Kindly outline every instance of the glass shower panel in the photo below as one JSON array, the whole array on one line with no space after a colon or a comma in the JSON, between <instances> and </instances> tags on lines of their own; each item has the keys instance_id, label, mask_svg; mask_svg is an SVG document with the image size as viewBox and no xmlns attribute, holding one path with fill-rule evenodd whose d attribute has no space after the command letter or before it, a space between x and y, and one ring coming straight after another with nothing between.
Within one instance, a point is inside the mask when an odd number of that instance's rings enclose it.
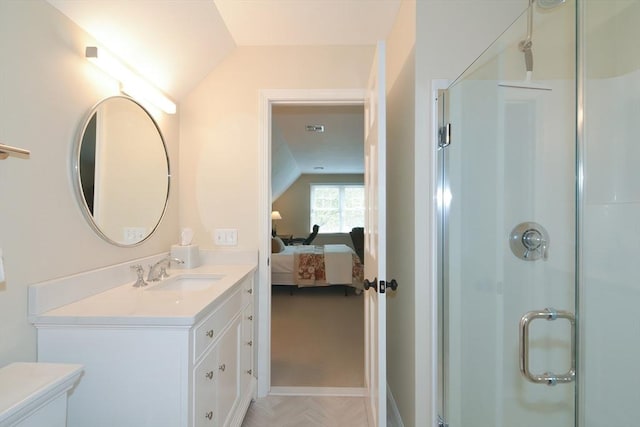
<instances>
[{"instance_id":1,"label":"glass shower panel","mask_svg":"<svg viewBox=\"0 0 640 427\"><path fill-rule=\"evenodd\" d=\"M442 149L445 186L450 193L442 259L447 261L443 264L444 380L444 416L450 427L566 427L574 425L574 382L552 386L529 382L520 372L520 319L528 312L563 310L573 316L575 292L575 1L568 1L550 10L533 9L533 73L527 76L524 55L517 45L527 34L527 11L448 89L445 95L452 132L452 144ZM559 318L553 321L533 320L529 326L527 367L534 374L564 374L572 370L572 332L569 320Z\"/></svg>"},{"instance_id":2,"label":"glass shower panel","mask_svg":"<svg viewBox=\"0 0 640 427\"><path fill-rule=\"evenodd\" d=\"M637 426L640 418L640 317L637 313L640 302L640 237L640 143L640 53L640 0L582 1L583 82L584 108L584 127L583 148L584 174L582 212L582 251L580 299L580 407L581 427L615 426Z\"/></svg>"}]
</instances>

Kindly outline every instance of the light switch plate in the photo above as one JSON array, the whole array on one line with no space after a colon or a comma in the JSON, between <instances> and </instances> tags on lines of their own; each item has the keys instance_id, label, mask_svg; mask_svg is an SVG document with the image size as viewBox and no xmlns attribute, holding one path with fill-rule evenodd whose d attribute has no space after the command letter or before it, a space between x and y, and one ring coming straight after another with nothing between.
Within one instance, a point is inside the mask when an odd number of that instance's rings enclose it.
<instances>
[{"instance_id":1,"label":"light switch plate","mask_svg":"<svg viewBox=\"0 0 640 427\"><path fill-rule=\"evenodd\" d=\"M237 229L215 229L214 234L214 243L219 246L237 246Z\"/></svg>"}]
</instances>

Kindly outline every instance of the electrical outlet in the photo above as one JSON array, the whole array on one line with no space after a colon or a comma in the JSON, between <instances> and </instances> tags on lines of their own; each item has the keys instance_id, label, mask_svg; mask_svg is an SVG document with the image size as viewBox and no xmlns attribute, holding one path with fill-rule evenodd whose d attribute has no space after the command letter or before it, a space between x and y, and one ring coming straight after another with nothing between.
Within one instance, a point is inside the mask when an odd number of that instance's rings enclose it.
<instances>
[{"instance_id":1,"label":"electrical outlet","mask_svg":"<svg viewBox=\"0 0 640 427\"><path fill-rule=\"evenodd\" d=\"M214 241L216 245L221 246L237 246L237 229L214 229Z\"/></svg>"},{"instance_id":2,"label":"electrical outlet","mask_svg":"<svg viewBox=\"0 0 640 427\"><path fill-rule=\"evenodd\" d=\"M146 228L142 227L124 227L123 230L124 243L137 243L143 240L146 236Z\"/></svg>"}]
</instances>

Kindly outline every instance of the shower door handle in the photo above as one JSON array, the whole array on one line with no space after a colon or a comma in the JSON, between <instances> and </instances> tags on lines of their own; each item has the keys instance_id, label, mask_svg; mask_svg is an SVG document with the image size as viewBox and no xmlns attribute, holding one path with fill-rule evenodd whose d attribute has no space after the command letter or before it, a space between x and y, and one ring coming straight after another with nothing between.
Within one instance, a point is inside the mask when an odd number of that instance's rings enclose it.
<instances>
[{"instance_id":1,"label":"shower door handle","mask_svg":"<svg viewBox=\"0 0 640 427\"><path fill-rule=\"evenodd\" d=\"M520 370L523 376L531 382L535 383L546 384L552 386L561 383L569 383L575 380L575 368L576 364L575 349L575 317L572 313L551 308L547 308L542 311L531 311L523 315L519 323L519 342L520 364ZM548 372L541 374L534 374L529 371L529 327L532 321L537 319L544 319L549 321L553 321L557 319L564 319L569 320L571 327L570 371L560 375Z\"/></svg>"}]
</instances>

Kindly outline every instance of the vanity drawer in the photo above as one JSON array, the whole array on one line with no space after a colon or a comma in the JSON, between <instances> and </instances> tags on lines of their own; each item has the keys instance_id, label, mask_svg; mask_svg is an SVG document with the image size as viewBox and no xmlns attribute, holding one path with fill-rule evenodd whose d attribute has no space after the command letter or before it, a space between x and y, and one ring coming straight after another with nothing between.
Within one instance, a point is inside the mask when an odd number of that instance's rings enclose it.
<instances>
[{"instance_id":1,"label":"vanity drawer","mask_svg":"<svg viewBox=\"0 0 640 427\"><path fill-rule=\"evenodd\" d=\"M253 302L254 298L253 278L249 277L242 281L240 286L242 295L242 304L243 306L252 302Z\"/></svg>"},{"instance_id":2,"label":"vanity drawer","mask_svg":"<svg viewBox=\"0 0 640 427\"><path fill-rule=\"evenodd\" d=\"M242 287L235 291L229 299L228 299L209 316L198 325L194 330L194 362L199 359L202 354L208 347L212 343L216 340L220 333L234 316L240 311L242 300Z\"/></svg>"},{"instance_id":3,"label":"vanity drawer","mask_svg":"<svg viewBox=\"0 0 640 427\"><path fill-rule=\"evenodd\" d=\"M254 339L253 330L254 326L253 317L253 305L248 305L243 309L242 320L242 338L240 350L241 370L241 386L242 390L246 390L249 386L251 379L254 375L253 359L254 353Z\"/></svg>"},{"instance_id":4,"label":"vanity drawer","mask_svg":"<svg viewBox=\"0 0 640 427\"><path fill-rule=\"evenodd\" d=\"M218 363L217 352L213 348L203 359L197 367L193 370L194 399L193 425L197 427L206 426L215 426L217 421L216 394L216 384L218 381Z\"/></svg>"}]
</instances>

